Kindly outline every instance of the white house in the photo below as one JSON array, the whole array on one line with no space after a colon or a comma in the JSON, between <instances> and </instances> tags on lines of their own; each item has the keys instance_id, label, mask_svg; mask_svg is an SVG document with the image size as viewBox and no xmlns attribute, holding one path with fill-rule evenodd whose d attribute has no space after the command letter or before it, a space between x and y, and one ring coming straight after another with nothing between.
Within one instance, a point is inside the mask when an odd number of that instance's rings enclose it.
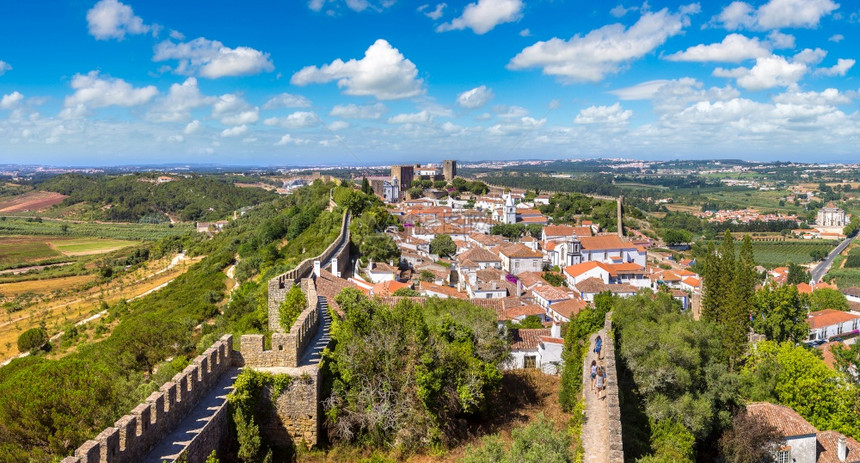
<instances>
[{"instance_id":1,"label":"white house","mask_svg":"<svg viewBox=\"0 0 860 463\"><path fill-rule=\"evenodd\" d=\"M597 278L608 285L610 278L610 270L607 265L601 262L589 261L578 264L569 266L564 269L565 278L569 287L575 287L577 283L590 278Z\"/></svg>"},{"instance_id":2,"label":"white house","mask_svg":"<svg viewBox=\"0 0 860 463\"><path fill-rule=\"evenodd\" d=\"M384 263L372 262L371 260L366 271L367 275L371 282L376 283L395 280L397 272L397 268L396 268Z\"/></svg>"},{"instance_id":3,"label":"white house","mask_svg":"<svg viewBox=\"0 0 860 463\"><path fill-rule=\"evenodd\" d=\"M503 369L539 369L549 374L557 374L562 363L561 356L564 341L561 337L560 326L555 324L551 328L535 329L519 329L511 330L511 357L501 365Z\"/></svg>"},{"instance_id":4,"label":"white house","mask_svg":"<svg viewBox=\"0 0 860 463\"><path fill-rule=\"evenodd\" d=\"M810 329L809 340L829 340L830 338L842 335L857 334L860 329L860 313L852 312L847 312L831 309L826 309L814 312L810 312L806 320Z\"/></svg>"},{"instance_id":5,"label":"white house","mask_svg":"<svg viewBox=\"0 0 860 463\"><path fill-rule=\"evenodd\" d=\"M527 247L521 244L514 244L507 246L499 247L499 256L502 262L502 266L505 270L514 275L524 272L537 272L542 270L543 264L543 258L542 254Z\"/></svg>"},{"instance_id":6,"label":"white house","mask_svg":"<svg viewBox=\"0 0 860 463\"><path fill-rule=\"evenodd\" d=\"M845 296L848 301L860 303L860 287L850 287L840 290Z\"/></svg>"},{"instance_id":7,"label":"white house","mask_svg":"<svg viewBox=\"0 0 860 463\"><path fill-rule=\"evenodd\" d=\"M623 241L616 235L600 235L598 236L588 236L579 238L582 248L582 261L613 262L616 258L623 262L633 262L645 268L647 257L647 253L645 249L628 242Z\"/></svg>"},{"instance_id":8,"label":"white house","mask_svg":"<svg viewBox=\"0 0 860 463\"><path fill-rule=\"evenodd\" d=\"M541 306L546 308L553 304L576 297L576 293L572 291L563 289L549 285L540 285L531 289L531 293L536 303Z\"/></svg>"},{"instance_id":9,"label":"white house","mask_svg":"<svg viewBox=\"0 0 860 463\"><path fill-rule=\"evenodd\" d=\"M562 322L569 322L582 310L587 306L587 303L581 299L569 299L558 302L552 304L547 307L547 316L555 321Z\"/></svg>"}]
</instances>

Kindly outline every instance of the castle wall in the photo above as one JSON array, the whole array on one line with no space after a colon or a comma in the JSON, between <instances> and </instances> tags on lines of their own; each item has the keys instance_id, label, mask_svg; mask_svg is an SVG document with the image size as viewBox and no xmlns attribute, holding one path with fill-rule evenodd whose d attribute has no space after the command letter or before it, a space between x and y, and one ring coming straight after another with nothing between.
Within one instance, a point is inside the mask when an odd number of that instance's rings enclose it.
<instances>
[{"instance_id":1,"label":"castle wall","mask_svg":"<svg viewBox=\"0 0 860 463\"><path fill-rule=\"evenodd\" d=\"M318 368L313 368L297 376L293 376L293 382L273 400L271 388L266 388L263 392L263 399L260 407L269 414L269 418L260 424L261 433L267 441L279 446L299 445L304 444L308 449L318 444L319 436L321 407L319 402L320 390L320 374Z\"/></svg>"},{"instance_id":2,"label":"castle wall","mask_svg":"<svg viewBox=\"0 0 860 463\"><path fill-rule=\"evenodd\" d=\"M618 462L624 462L619 394L617 378L616 357L614 346L614 334L612 329L611 312L606 315L604 328L606 335L604 337L605 341L602 347L605 357L604 364L607 371L607 377L605 391L605 399L608 409L609 452L609 461Z\"/></svg>"},{"instance_id":3,"label":"castle wall","mask_svg":"<svg viewBox=\"0 0 860 463\"><path fill-rule=\"evenodd\" d=\"M129 415L125 415L93 439L87 441L75 451L75 455L64 459L61 463L116 463L138 461L145 457L154 446L179 424L197 404L201 398L208 394L218 381L222 374L232 366L232 335L225 335L202 354L194 359L191 364L162 386L159 391L152 393L144 402L133 409Z\"/></svg>"}]
</instances>

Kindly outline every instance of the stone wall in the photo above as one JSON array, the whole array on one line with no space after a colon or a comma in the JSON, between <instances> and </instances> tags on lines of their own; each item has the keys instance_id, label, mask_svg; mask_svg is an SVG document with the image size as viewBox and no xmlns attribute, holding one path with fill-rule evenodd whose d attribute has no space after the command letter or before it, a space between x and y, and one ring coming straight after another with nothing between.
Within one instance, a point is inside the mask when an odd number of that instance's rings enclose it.
<instances>
[{"instance_id":1,"label":"stone wall","mask_svg":"<svg viewBox=\"0 0 860 463\"><path fill-rule=\"evenodd\" d=\"M611 319L611 311L606 315L604 328L606 333L605 339L602 348L604 352L605 366L607 373L606 389L605 391L609 422L608 422L610 462L624 462L624 457L622 439L622 432L620 408L618 385L617 379L616 356L614 348L614 336Z\"/></svg>"},{"instance_id":2,"label":"stone wall","mask_svg":"<svg viewBox=\"0 0 860 463\"><path fill-rule=\"evenodd\" d=\"M315 261L326 262L330 259L336 258L338 270L342 272L346 269L349 259L349 253L348 249L350 214L347 210L343 215L341 230L338 238L331 243L322 254L305 259L293 269L268 281L268 315L269 329L273 331L282 331L278 322L278 307L284 299L286 293L294 284L298 284L301 279L310 277ZM344 243L348 243L337 256L334 255Z\"/></svg>"},{"instance_id":3,"label":"stone wall","mask_svg":"<svg viewBox=\"0 0 860 463\"><path fill-rule=\"evenodd\" d=\"M210 454L214 449L217 455L223 459L227 445L228 439L230 432L230 411L228 402L224 401L217 409L210 419L199 432L186 446L180 457L177 461L182 461L182 457L189 463L204 463Z\"/></svg>"},{"instance_id":4,"label":"stone wall","mask_svg":"<svg viewBox=\"0 0 860 463\"><path fill-rule=\"evenodd\" d=\"M319 440L320 418L321 408L319 400L320 390L320 375L318 367L293 376L293 382L273 400L271 387L267 388L263 391L263 400L260 406L270 416L260 424L261 433L267 441L277 446L302 445L309 448L317 445Z\"/></svg>"},{"instance_id":5,"label":"stone wall","mask_svg":"<svg viewBox=\"0 0 860 463\"><path fill-rule=\"evenodd\" d=\"M243 335L240 339L240 358L241 365L254 368L285 367L298 367L305 348L314 337L319 329L319 320L318 299L315 285L312 279L307 278L301 281L301 286L309 305L299 316L292 326L289 333L276 332L272 333L272 349L266 350L264 346L264 335Z\"/></svg>"},{"instance_id":6,"label":"stone wall","mask_svg":"<svg viewBox=\"0 0 860 463\"><path fill-rule=\"evenodd\" d=\"M194 359L191 364L147 398L145 402L134 408L129 415L124 416L115 422L114 426L105 429L94 440L89 440L77 449L74 456L65 458L61 463L114 463L138 461L145 457L153 447L180 423L197 404L201 398L207 395L217 383L222 374L232 366L232 335L225 335L202 354Z\"/></svg>"}]
</instances>

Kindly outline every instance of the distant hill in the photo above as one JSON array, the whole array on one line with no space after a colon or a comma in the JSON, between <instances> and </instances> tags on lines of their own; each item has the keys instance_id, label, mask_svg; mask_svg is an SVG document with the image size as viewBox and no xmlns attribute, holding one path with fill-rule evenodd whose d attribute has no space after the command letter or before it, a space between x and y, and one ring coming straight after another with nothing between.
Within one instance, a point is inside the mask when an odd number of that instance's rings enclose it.
<instances>
[{"instance_id":1,"label":"distant hill","mask_svg":"<svg viewBox=\"0 0 860 463\"><path fill-rule=\"evenodd\" d=\"M60 206L71 206L81 204L91 206L91 219L121 222L159 222L168 220L167 215L173 216L183 221L216 220L223 218L237 209L273 199L277 195L258 188L238 188L228 181L208 176L192 176L187 178L176 176L167 177L154 174L140 174L115 176L103 175L62 174L34 185L40 190L60 193L67 196Z\"/></svg>"}]
</instances>

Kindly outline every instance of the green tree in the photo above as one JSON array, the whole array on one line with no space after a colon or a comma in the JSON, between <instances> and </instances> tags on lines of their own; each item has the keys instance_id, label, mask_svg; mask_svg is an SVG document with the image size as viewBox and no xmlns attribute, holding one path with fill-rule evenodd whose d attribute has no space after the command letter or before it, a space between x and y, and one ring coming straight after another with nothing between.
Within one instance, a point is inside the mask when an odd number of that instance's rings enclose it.
<instances>
[{"instance_id":1,"label":"green tree","mask_svg":"<svg viewBox=\"0 0 860 463\"><path fill-rule=\"evenodd\" d=\"M373 195L374 193L371 185L369 181L366 177L362 178L361 188L361 192L367 195Z\"/></svg>"},{"instance_id":2,"label":"green tree","mask_svg":"<svg viewBox=\"0 0 860 463\"><path fill-rule=\"evenodd\" d=\"M446 234L441 234L434 237L430 244L430 250L431 254L435 254L441 257L450 257L456 254L457 248L456 244L450 236Z\"/></svg>"},{"instance_id":3,"label":"green tree","mask_svg":"<svg viewBox=\"0 0 860 463\"><path fill-rule=\"evenodd\" d=\"M428 270L422 270L419 275L419 279L422 281L427 282L432 282L436 280L436 275Z\"/></svg>"},{"instance_id":4,"label":"green tree","mask_svg":"<svg viewBox=\"0 0 860 463\"><path fill-rule=\"evenodd\" d=\"M362 256L377 262L394 262L396 266L399 262L401 253L400 249L394 240L391 236L383 233L375 233L368 236L364 237L359 247Z\"/></svg>"},{"instance_id":5,"label":"green tree","mask_svg":"<svg viewBox=\"0 0 860 463\"><path fill-rule=\"evenodd\" d=\"M794 263L790 263L788 266L787 285L796 285L802 283L808 283L811 279L810 272L798 264Z\"/></svg>"},{"instance_id":6,"label":"green tree","mask_svg":"<svg viewBox=\"0 0 860 463\"><path fill-rule=\"evenodd\" d=\"M416 291L410 288L406 287L397 290L392 294L393 296L404 297L417 297L421 295Z\"/></svg>"},{"instance_id":7,"label":"green tree","mask_svg":"<svg viewBox=\"0 0 860 463\"><path fill-rule=\"evenodd\" d=\"M839 344L831 345L831 351L834 356L838 370L842 372L846 378L850 379L858 386L860 386L860 377L854 373L860 370L860 343L855 343L850 346L846 346Z\"/></svg>"},{"instance_id":8,"label":"green tree","mask_svg":"<svg viewBox=\"0 0 860 463\"><path fill-rule=\"evenodd\" d=\"M695 459L694 444L695 446L695 437L682 423L669 419L651 422L651 437L652 455L638 459L637 462L642 463L668 463L672 462L683 463L693 463Z\"/></svg>"},{"instance_id":9,"label":"green tree","mask_svg":"<svg viewBox=\"0 0 860 463\"><path fill-rule=\"evenodd\" d=\"M549 283L554 286L559 287L564 285L565 281L564 277L560 274L555 272L550 272L548 271L543 273L543 278Z\"/></svg>"},{"instance_id":10,"label":"green tree","mask_svg":"<svg viewBox=\"0 0 860 463\"><path fill-rule=\"evenodd\" d=\"M573 461L573 456L570 450L570 439L566 431L557 431L552 420L545 418L541 413L536 420L523 427L514 429L511 434L512 440L509 451L505 449L504 442L496 435L485 436L480 445L468 447L462 463L568 463Z\"/></svg>"},{"instance_id":11,"label":"green tree","mask_svg":"<svg viewBox=\"0 0 860 463\"><path fill-rule=\"evenodd\" d=\"M237 455L240 460L246 463L257 463L260 459L262 445L262 441L259 428L255 422L253 416L245 417L245 414L241 408L237 408L233 415L239 447Z\"/></svg>"},{"instance_id":12,"label":"green tree","mask_svg":"<svg viewBox=\"0 0 860 463\"><path fill-rule=\"evenodd\" d=\"M771 284L762 288L756 292L754 299L755 311L753 325L754 331L765 336L769 340L780 342L788 341L795 342L800 342L808 337L809 329L806 322L807 310L805 305L795 286Z\"/></svg>"},{"instance_id":13,"label":"green tree","mask_svg":"<svg viewBox=\"0 0 860 463\"><path fill-rule=\"evenodd\" d=\"M813 291L808 297L810 311L816 311L828 309L847 311L849 310L849 305L847 299L840 291L829 288L821 288Z\"/></svg>"},{"instance_id":14,"label":"green tree","mask_svg":"<svg viewBox=\"0 0 860 463\"><path fill-rule=\"evenodd\" d=\"M284 301L279 305L279 322L281 329L285 332L289 332L293 325L300 315L307 307L307 299L305 295L302 291L300 285L293 285L285 295Z\"/></svg>"},{"instance_id":15,"label":"green tree","mask_svg":"<svg viewBox=\"0 0 860 463\"><path fill-rule=\"evenodd\" d=\"M692 238L692 234L688 231L679 229L663 229L661 235L661 236L665 243L669 245L672 245L691 242Z\"/></svg>"},{"instance_id":16,"label":"green tree","mask_svg":"<svg viewBox=\"0 0 860 463\"><path fill-rule=\"evenodd\" d=\"M29 352L40 348L46 344L49 340L47 332L44 328L36 327L23 332L18 338L17 345L19 352Z\"/></svg>"},{"instance_id":17,"label":"green tree","mask_svg":"<svg viewBox=\"0 0 860 463\"><path fill-rule=\"evenodd\" d=\"M813 249L810 253L810 257L815 261L820 261L827 257L828 252L822 249Z\"/></svg>"}]
</instances>

